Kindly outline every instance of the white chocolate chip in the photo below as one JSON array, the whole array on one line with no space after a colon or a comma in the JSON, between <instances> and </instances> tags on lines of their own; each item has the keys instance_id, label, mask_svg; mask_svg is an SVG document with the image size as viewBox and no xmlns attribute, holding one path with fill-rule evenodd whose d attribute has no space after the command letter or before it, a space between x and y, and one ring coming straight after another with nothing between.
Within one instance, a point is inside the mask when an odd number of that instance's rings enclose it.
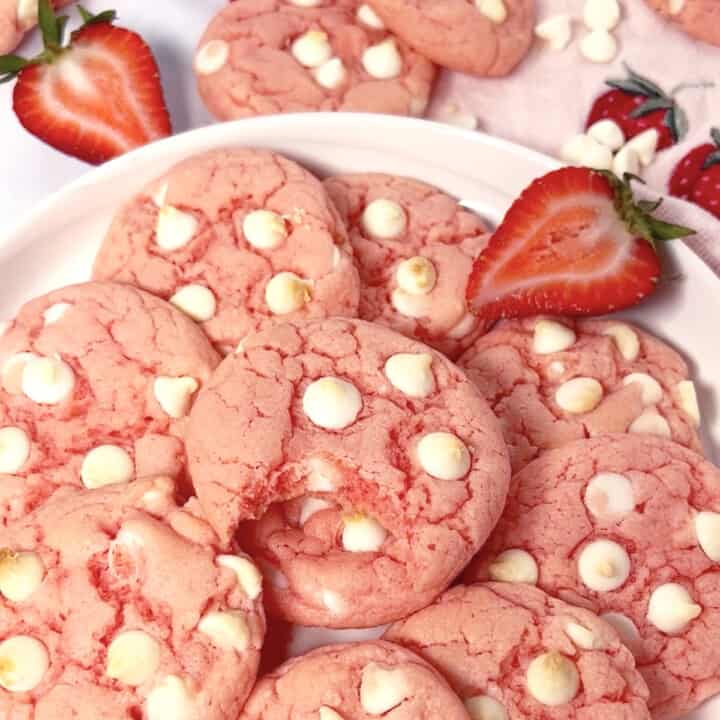
<instances>
[{"instance_id":1,"label":"white chocolate chip","mask_svg":"<svg viewBox=\"0 0 720 720\"><path fill-rule=\"evenodd\" d=\"M116 635L110 644L107 651L106 676L117 680L129 686L136 687L144 684L154 676L160 664L160 646L155 639L143 631L131 630Z\"/></svg>"},{"instance_id":2,"label":"white chocolate chip","mask_svg":"<svg viewBox=\"0 0 720 720\"><path fill-rule=\"evenodd\" d=\"M668 10L671 15L676 15L680 14L683 10L686 4L686 0L669 0L668 6Z\"/></svg>"},{"instance_id":3,"label":"white chocolate chip","mask_svg":"<svg viewBox=\"0 0 720 720\"><path fill-rule=\"evenodd\" d=\"M569 413L578 414L590 412L600 404L603 396L603 387L595 378L581 377L576 377L562 384L555 393L555 401L559 407Z\"/></svg>"},{"instance_id":4,"label":"white chocolate chip","mask_svg":"<svg viewBox=\"0 0 720 720\"><path fill-rule=\"evenodd\" d=\"M385 26L382 20L368 4L364 3L357 8L356 16L359 21L367 26L377 30L381 30L385 28Z\"/></svg>"},{"instance_id":5,"label":"white chocolate chip","mask_svg":"<svg viewBox=\"0 0 720 720\"><path fill-rule=\"evenodd\" d=\"M310 492L333 492L337 486L335 477L336 473L332 465L319 458L311 458L308 464L310 468L310 473L308 474L306 486Z\"/></svg>"},{"instance_id":6,"label":"white chocolate chip","mask_svg":"<svg viewBox=\"0 0 720 720\"><path fill-rule=\"evenodd\" d=\"M416 295L410 294L399 288L392 292L391 301L394 309L403 316L417 319L429 315L432 307L432 302L430 297L426 295Z\"/></svg>"},{"instance_id":7,"label":"white chocolate chip","mask_svg":"<svg viewBox=\"0 0 720 720\"><path fill-rule=\"evenodd\" d=\"M477 317L471 313L466 313L460 321L452 328L447 333L447 337L453 339L460 339L466 337L477 325Z\"/></svg>"},{"instance_id":8,"label":"white chocolate chip","mask_svg":"<svg viewBox=\"0 0 720 720\"><path fill-rule=\"evenodd\" d=\"M561 152L561 156L564 161L570 164L580 166L589 167L600 170L608 170L612 168L613 156L612 151L608 148L587 135L581 134L573 137L563 145Z\"/></svg>"},{"instance_id":9,"label":"white chocolate chip","mask_svg":"<svg viewBox=\"0 0 720 720\"><path fill-rule=\"evenodd\" d=\"M501 24L505 22L507 18L507 9L503 1L504 0L475 0L476 7L483 15L496 24Z\"/></svg>"},{"instance_id":10,"label":"white chocolate chip","mask_svg":"<svg viewBox=\"0 0 720 720\"><path fill-rule=\"evenodd\" d=\"M320 498L312 497L308 497L303 502L300 508L300 510L298 522L301 528L314 515L319 512L332 508L334 504Z\"/></svg>"},{"instance_id":11,"label":"white chocolate chip","mask_svg":"<svg viewBox=\"0 0 720 720\"><path fill-rule=\"evenodd\" d=\"M401 74L403 65L402 58L398 50L396 42L392 36L375 45L370 46L363 52L362 59L362 64L366 72L372 77L378 79L392 79L397 77Z\"/></svg>"},{"instance_id":12,"label":"white chocolate chip","mask_svg":"<svg viewBox=\"0 0 720 720\"><path fill-rule=\"evenodd\" d=\"M537 563L529 552L519 549L510 549L501 553L488 568L488 572L490 579L498 582L521 583L536 585L539 578L539 571Z\"/></svg>"},{"instance_id":13,"label":"white chocolate chip","mask_svg":"<svg viewBox=\"0 0 720 720\"><path fill-rule=\"evenodd\" d=\"M341 59L337 57L333 57L318 67L313 70L313 75L317 83L321 86L327 89L335 89L341 86L347 80L347 71L344 64Z\"/></svg>"},{"instance_id":14,"label":"white chocolate chip","mask_svg":"<svg viewBox=\"0 0 720 720\"><path fill-rule=\"evenodd\" d=\"M371 715L382 715L396 707L406 699L412 692L405 673L402 669L387 670L375 663L370 663L363 668L360 687L360 703L364 711Z\"/></svg>"},{"instance_id":15,"label":"white chocolate chip","mask_svg":"<svg viewBox=\"0 0 720 720\"><path fill-rule=\"evenodd\" d=\"M347 604L342 596L332 590L323 589L321 595L323 605L332 613L336 615L341 615L347 613Z\"/></svg>"},{"instance_id":16,"label":"white chocolate chip","mask_svg":"<svg viewBox=\"0 0 720 720\"><path fill-rule=\"evenodd\" d=\"M609 31L615 28L619 22L621 13L619 4L617 0L585 0L583 16L584 22L587 27L592 30L602 30Z\"/></svg>"},{"instance_id":17,"label":"white chocolate chip","mask_svg":"<svg viewBox=\"0 0 720 720\"><path fill-rule=\"evenodd\" d=\"M407 217L402 207L394 201L383 198L378 198L367 205L364 210L361 221L364 231L371 237L382 239L395 239L399 237L405 232L407 225Z\"/></svg>"},{"instance_id":18,"label":"white chocolate chip","mask_svg":"<svg viewBox=\"0 0 720 720\"><path fill-rule=\"evenodd\" d=\"M670 439L672 435L670 426L666 419L653 408L645 411L631 423L628 429L628 433L639 434L647 434L654 435Z\"/></svg>"},{"instance_id":19,"label":"white chocolate chip","mask_svg":"<svg viewBox=\"0 0 720 720\"><path fill-rule=\"evenodd\" d=\"M624 147L634 150L638 155L643 166L649 166L653 161L657 150L657 146L659 139L659 134L658 130L654 128L650 128L635 136L627 142Z\"/></svg>"},{"instance_id":20,"label":"white chocolate chip","mask_svg":"<svg viewBox=\"0 0 720 720\"><path fill-rule=\"evenodd\" d=\"M614 121L610 119L603 119L590 126L587 131L587 135L608 148L613 151L619 150L625 144L625 136L621 127Z\"/></svg>"},{"instance_id":21,"label":"white chocolate chip","mask_svg":"<svg viewBox=\"0 0 720 720\"><path fill-rule=\"evenodd\" d=\"M343 517L344 526L342 534L342 543L344 551L353 552L378 552L387 538L387 530L375 519L362 513L357 513Z\"/></svg>"},{"instance_id":22,"label":"white chocolate chip","mask_svg":"<svg viewBox=\"0 0 720 720\"><path fill-rule=\"evenodd\" d=\"M262 591L262 575L253 562L246 558L235 555L218 555L216 561L220 566L228 568L234 572L240 586L247 597L252 600L257 599Z\"/></svg>"},{"instance_id":23,"label":"white chocolate chip","mask_svg":"<svg viewBox=\"0 0 720 720\"><path fill-rule=\"evenodd\" d=\"M310 30L297 38L293 43L291 47L291 52L294 58L302 65L309 68L316 68L322 65L332 57L332 48L326 32L315 30Z\"/></svg>"},{"instance_id":24,"label":"white chocolate chip","mask_svg":"<svg viewBox=\"0 0 720 720\"><path fill-rule=\"evenodd\" d=\"M152 200L156 207L161 208L165 205L169 186L168 182L163 182L155 189L151 195Z\"/></svg>"},{"instance_id":25,"label":"white chocolate chip","mask_svg":"<svg viewBox=\"0 0 720 720\"><path fill-rule=\"evenodd\" d=\"M690 622L700 616L702 612L702 607L694 602L689 592L681 585L674 583L669 583L660 586L654 590L650 597L647 614L648 621L665 634L674 634L682 632Z\"/></svg>"},{"instance_id":26,"label":"white chocolate chip","mask_svg":"<svg viewBox=\"0 0 720 720\"><path fill-rule=\"evenodd\" d=\"M593 30L584 36L580 43L580 53L588 60L595 63L609 63L616 57L618 50L617 42L612 34L605 30Z\"/></svg>"},{"instance_id":27,"label":"white chocolate chip","mask_svg":"<svg viewBox=\"0 0 720 720\"><path fill-rule=\"evenodd\" d=\"M107 444L96 447L87 453L82 463L80 472L82 481L86 488L92 489L115 484L126 483L132 480L135 470L132 458L124 449L115 445Z\"/></svg>"},{"instance_id":28,"label":"white chocolate chip","mask_svg":"<svg viewBox=\"0 0 720 720\"><path fill-rule=\"evenodd\" d=\"M336 430L342 429L354 423L363 406L361 395L355 386L350 382L331 376L327 376L313 382L306 389L303 396L303 410L313 424L325 429Z\"/></svg>"},{"instance_id":29,"label":"white chocolate chip","mask_svg":"<svg viewBox=\"0 0 720 720\"><path fill-rule=\"evenodd\" d=\"M318 711L319 715L319 720L344 720L343 716L331 708L327 706L321 706Z\"/></svg>"},{"instance_id":30,"label":"white chocolate chip","mask_svg":"<svg viewBox=\"0 0 720 720\"><path fill-rule=\"evenodd\" d=\"M38 4L37 0L18 0L17 5L17 25L21 30L26 31L35 26L38 22Z\"/></svg>"},{"instance_id":31,"label":"white chocolate chip","mask_svg":"<svg viewBox=\"0 0 720 720\"><path fill-rule=\"evenodd\" d=\"M435 389L435 381L432 369L433 356L428 353L400 353L390 357L387 361L384 369L386 377L395 388L409 397L418 398L427 398Z\"/></svg>"},{"instance_id":32,"label":"white chocolate chip","mask_svg":"<svg viewBox=\"0 0 720 720\"><path fill-rule=\"evenodd\" d=\"M60 320L65 313L72 307L72 303L61 302L53 305L44 311L43 316L45 325L50 325L55 323Z\"/></svg>"},{"instance_id":33,"label":"white chocolate chip","mask_svg":"<svg viewBox=\"0 0 720 720\"><path fill-rule=\"evenodd\" d=\"M75 375L71 367L58 357L34 357L27 361L22 371L22 392L35 403L52 405L60 403L69 398L75 388Z\"/></svg>"},{"instance_id":34,"label":"white chocolate chip","mask_svg":"<svg viewBox=\"0 0 720 720\"><path fill-rule=\"evenodd\" d=\"M570 44L572 37L572 23L570 15L564 13L550 17L536 25L534 32L537 37L545 41L550 49L557 51L562 51Z\"/></svg>"},{"instance_id":35,"label":"white chocolate chip","mask_svg":"<svg viewBox=\"0 0 720 720\"><path fill-rule=\"evenodd\" d=\"M576 666L569 658L557 652L549 652L536 657L528 666L526 677L527 687L531 695L541 704L552 707L564 705L572 701L577 694L580 684L579 674Z\"/></svg>"},{"instance_id":36,"label":"white chocolate chip","mask_svg":"<svg viewBox=\"0 0 720 720\"><path fill-rule=\"evenodd\" d=\"M163 515L165 510L170 502L172 502L170 495L166 490L157 489L153 489L145 492L142 496L141 500L144 507L150 514Z\"/></svg>"},{"instance_id":37,"label":"white chocolate chip","mask_svg":"<svg viewBox=\"0 0 720 720\"><path fill-rule=\"evenodd\" d=\"M663 389L659 382L651 376L645 373L630 373L623 378L623 385L627 385L637 383L641 389L641 400L644 406L649 406L654 405L660 402L663 396Z\"/></svg>"},{"instance_id":38,"label":"white chocolate chip","mask_svg":"<svg viewBox=\"0 0 720 720\"><path fill-rule=\"evenodd\" d=\"M422 256L415 256L400 263L396 271L396 280L400 289L409 294L414 295L425 295L431 292L436 284L437 274L433 263L428 259Z\"/></svg>"},{"instance_id":39,"label":"white chocolate chip","mask_svg":"<svg viewBox=\"0 0 720 720\"><path fill-rule=\"evenodd\" d=\"M260 209L248 213L243 220L243 234L248 243L254 247L265 250L277 248L288 238L288 230L285 219L276 212Z\"/></svg>"},{"instance_id":40,"label":"white chocolate chip","mask_svg":"<svg viewBox=\"0 0 720 720\"><path fill-rule=\"evenodd\" d=\"M700 546L706 555L714 562L720 562L720 513L704 511L697 514L695 518L695 530Z\"/></svg>"},{"instance_id":41,"label":"white chocolate chip","mask_svg":"<svg viewBox=\"0 0 720 720\"><path fill-rule=\"evenodd\" d=\"M145 707L147 720L192 720L200 720L195 695L189 687L186 681L175 675L167 675L147 696Z\"/></svg>"},{"instance_id":42,"label":"white chocolate chip","mask_svg":"<svg viewBox=\"0 0 720 720\"><path fill-rule=\"evenodd\" d=\"M588 544L581 553L578 559L578 571L581 581L591 590L598 592L610 592L618 589L626 582L630 574L631 564L628 553L622 546L615 542L607 540L598 540Z\"/></svg>"},{"instance_id":43,"label":"white chocolate chip","mask_svg":"<svg viewBox=\"0 0 720 720\"><path fill-rule=\"evenodd\" d=\"M445 432L434 432L426 435L420 440L417 446L417 454L420 465L426 473L435 478L442 480L459 480L466 476L471 466L471 456L465 444L456 435Z\"/></svg>"},{"instance_id":44,"label":"white chocolate chip","mask_svg":"<svg viewBox=\"0 0 720 720\"><path fill-rule=\"evenodd\" d=\"M45 567L42 560L38 554L33 552L14 552L7 549L0 549L0 594L11 602L20 603L29 598L40 586L45 574Z\"/></svg>"},{"instance_id":45,"label":"white chocolate chip","mask_svg":"<svg viewBox=\"0 0 720 720\"><path fill-rule=\"evenodd\" d=\"M25 464L30 456L31 446L30 439L26 432L20 428L12 426L8 426L0 429L0 473L9 474L13 474L19 471Z\"/></svg>"},{"instance_id":46,"label":"white chocolate chip","mask_svg":"<svg viewBox=\"0 0 720 720\"><path fill-rule=\"evenodd\" d=\"M8 638L0 643L0 686L9 692L18 693L29 692L40 684L49 667L50 658L45 645L33 637L26 635L16 635Z\"/></svg>"},{"instance_id":47,"label":"white chocolate chip","mask_svg":"<svg viewBox=\"0 0 720 720\"><path fill-rule=\"evenodd\" d=\"M582 625L574 622L571 622L566 625L565 631L568 636L577 647L586 650L591 650L595 648L596 644L596 639L593 633Z\"/></svg>"},{"instance_id":48,"label":"white chocolate chip","mask_svg":"<svg viewBox=\"0 0 720 720\"><path fill-rule=\"evenodd\" d=\"M591 479L587 486L584 498L584 503L592 515L598 518L620 518L632 512L635 507L635 496L631 481L623 475L609 472L600 472Z\"/></svg>"},{"instance_id":49,"label":"white chocolate chip","mask_svg":"<svg viewBox=\"0 0 720 720\"><path fill-rule=\"evenodd\" d=\"M2 385L6 392L13 395L17 395L22 394L22 375L25 367L28 362L38 357L35 353L26 352L22 352L11 356L3 363L1 375L2 377Z\"/></svg>"},{"instance_id":50,"label":"white chocolate chip","mask_svg":"<svg viewBox=\"0 0 720 720\"><path fill-rule=\"evenodd\" d=\"M197 231L198 223L194 215L182 211L171 205L165 205L159 210L156 227L155 242L161 248L169 252L182 248L190 242Z\"/></svg>"},{"instance_id":51,"label":"white chocolate chip","mask_svg":"<svg viewBox=\"0 0 720 720\"><path fill-rule=\"evenodd\" d=\"M226 64L230 55L230 47L228 43L222 40L216 39L208 42L201 47L198 51L195 58L195 69L198 74L204 76L212 75L222 69Z\"/></svg>"},{"instance_id":52,"label":"white chocolate chip","mask_svg":"<svg viewBox=\"0 0 720 720\"><path fill-rule=\"evenodd\" d=\"M628 617L622 613L608 612L599 617L610 625L617 633L623 643L633 651L638 646L640 639L640 634L634 622Z\"/></svg>"},{"instance_id":53,"label":"white chocolate chip","mask_svg":"<svg viewBox=\"0 0 720 720\"><path fill-rule=\"evenodd\" d=\"M192 395L200 388L197 380L189 376L175 377L160 376L155 379L153 387L155 396L163 411L173 418L178 419L184 417L190 409Z\"/></svg>"},{"instance_id":54,"label":"white chocolate chip","mask_svg":"<svg viewBox=\"0 0 720 720\"><path fill-rule=\"evenodd\" d=\"M268 282L265 292L265 300L271 312L278 315L284 315L298 311L311 300L311 284L292 272L283 271L277 274Z\"/></svg>"},{"instance_id":55,"label":"white chocolate chip","mask_svg":"<svg viewBox=\"0 0 720 720\"><path fill-rule=\"evenodd\" d=\"M701 423L701 417L696 390L695 385L691 380L685 380L679 382L676 386L679 406L688 416L695 427L699 427Z\"/></svg>"},{"instance_id":56,"label":"white chocolate chip","mask_svg":"<svg viewBox=\"0 0 720 720\"><path fill-rule=\"evenodd\" d=\"M467 699L464 702L468 714L472 720L507 720L508 716L504 707L498 700L486 695L478 695Z\"/></svg>"},{"instance_id":57,"label":"white chocolate chip","mask_svg":"<svg viewBox=\"0 0 720 720\"><path fill-rule=\"evenodd\" d=\"M577 338L575 332L570 328L558 322L547 320L541 320L535 323L532 350L538 354L549 354L565 350L575 344Z\"/></svg>"},{"instance_id":58,"label":"white chocolate chip","mask_svg":"<svg viewBox=\"0 0 720 720\"><path fill-rule=\"evenodd\" d=\"M197 284L188 284L178 289L170 299L169 302L197 322L205 322L211 319L215 315L217 303L214 295L207 287Z\"/></svg>"},{"instance_id":59,"label":"white chocolate chip","mask_svg":"<svg viewBox=\"0 0 720 720\"><path fill-rule=\"evenodd\" d=\"M641 171L641 165L640 158L636 150L630 147L625 146L614 156L612 169L616 177L623 178L627 172L635 175L639 175Z\"/></svg>"},{"instance_id":60,"label":"white chocolate chip","mask_svg":"<svg viewBox=\"0 0 720 720\"><path fill-rule=\"evenodd\" d=\"M245 653L250 644L250 631L243 612L237 611L212 611L205 614L198 624L198 630L209 637L215 645L224 650L233 650L239 654Z\"/></svg>"},{"instance_id":61,"label":"white chocolate chip","mask_svg":"<svg viewBox=\"0 0 720 720\"><path fill-rule=\"evenodd\" d=\"M640 351L640 342L637 333L630 327L624 324L619 323L615 323L607 326L601 334L612 337L620 353L624 359L630 362L636 360Z\"/></svg>"}]
</instances>

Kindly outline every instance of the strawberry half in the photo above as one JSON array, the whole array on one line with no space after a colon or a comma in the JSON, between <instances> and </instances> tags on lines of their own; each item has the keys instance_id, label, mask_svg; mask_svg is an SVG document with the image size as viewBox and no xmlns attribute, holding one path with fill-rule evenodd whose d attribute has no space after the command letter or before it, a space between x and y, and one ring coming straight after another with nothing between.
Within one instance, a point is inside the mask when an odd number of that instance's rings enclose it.
<instances>
[{"instance_id":1,"label":"strawberry half","mask_svg":"<svg viewBox=\"0 0 720 720\"><path fill-rule=\"evenodd\" d=\"M692 230L653 219L652 213L661 203L634 202L628 174L622 181L609 172L567 166L534 181L513 204L485 249L475 261L466 296L471 310L488 324L503 318L522 317L543 313L573 315L595 315L622 309L637 304L655 289L661 270L656 243L693 234Z\"/></svg>"},{"instance_id":2,"label":"strawberry half","mask_svg":"<svg viewBox=\"0 0 720 720\"><path fill-rule=\"evenodd\" d=\"M0 56L0 83L18 77L13 96L13 107L22 125L31 133L60 151L94 164L98 164L171 133L171 123L165 103L157 65L149 47L137 33L112 25L116 15L113 10L93 16L80 6L83 25L71 35L70 45L62 46L67 16L56 17L49 0L39 0L39 24L43 34L44 50L37 57L27 60L15 55Z\"/></svg>"}]
</instances>

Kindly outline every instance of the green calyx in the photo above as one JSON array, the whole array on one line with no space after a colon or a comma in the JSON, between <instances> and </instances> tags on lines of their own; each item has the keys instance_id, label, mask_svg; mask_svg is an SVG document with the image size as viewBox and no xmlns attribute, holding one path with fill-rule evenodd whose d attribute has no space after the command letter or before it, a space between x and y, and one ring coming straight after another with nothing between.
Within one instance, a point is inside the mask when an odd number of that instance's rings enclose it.
<instances>
[{"instance_id":1,"label":"green calyx","mask_svg":"<svg viewBox=\"0 0 720 720\"><path fill-rule=\"evenodd\" d=\"M716 149L710 153L703 164L702 169L705 170L715 165L720 164L720 128L714 127L710 131L711 138Z\"/></svg>"},{"instance_id":2,"label":"green calyx","mask_svg":"<svg viewBox=\"0 0 720 720\"><path fill-rule=\"evenodd\" d=\"M632 236L644 238L656 251L659 243L690 236L696 234L695 230L686 227L665 222L652 216L662 203L662 198L655 201L635 200L631 185L633 180L643 183L642 179L635 175L626 172L621 180L612 171L595 171L602 175L609 182L614 194L614 206Z\"/></svg>"},{"instance_id":3,"label":"green calyx","mask_svg":"<svg viewBox=\"0 0 720 720\"><path fill-rule=\"evenodd\" d=\"M69 19L67 15L57 16L52 7L50 0L38 0L38 24L42 34L44 50L33 58L27 59L17 55L11 54L0 56L0 84L14 79L24 69L31 66L52 63L70 48L63 43L67 23ZM113 23L116 17L116 11L110 10L94 15L81 6L77 6L83 22L78 30L93 24L106 23Z\"/></svg>"}]
</instances>

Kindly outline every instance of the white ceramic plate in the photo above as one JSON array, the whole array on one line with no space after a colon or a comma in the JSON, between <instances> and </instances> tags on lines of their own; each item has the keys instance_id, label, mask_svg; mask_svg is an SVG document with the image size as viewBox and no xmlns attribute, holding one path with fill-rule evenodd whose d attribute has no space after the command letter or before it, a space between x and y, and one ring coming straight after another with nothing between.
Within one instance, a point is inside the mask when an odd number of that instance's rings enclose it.
<instances>
[{"instance_id":1,"label":"white ceramic plate","mask_svg":"<svg viewBox=\"0 0 720 720\"><path fill-rule=\"evenodd\" d=\"M22 303L35 295L89 277L93 257L116 209L143 185L181 159L212 148L233 145L265 147L287 154L322 175L338 172L379 171L407 175L427 181L468 202L487 219L496 224L514 198L532 179L557 167L554 160L512 144L460 129L417 120L370 115L309 114L277 116L217 125L180 135L136 151L89 173L39 205L0 242L0 317L11 317ZM717 459L720 424L715 393L720 387L720 347L716 331L720 308L720 281L691 250L677 242L668 251L668 274L671 278L653 298L626 316L677 346L691 363L698 386L708 453ZM294 653L326 642L367 637L370 631L344 631L304 630L293 634L289 652ZM720 714L720 698L691 715L686 720L711 720Z\"/></svg>"}]
</instances>

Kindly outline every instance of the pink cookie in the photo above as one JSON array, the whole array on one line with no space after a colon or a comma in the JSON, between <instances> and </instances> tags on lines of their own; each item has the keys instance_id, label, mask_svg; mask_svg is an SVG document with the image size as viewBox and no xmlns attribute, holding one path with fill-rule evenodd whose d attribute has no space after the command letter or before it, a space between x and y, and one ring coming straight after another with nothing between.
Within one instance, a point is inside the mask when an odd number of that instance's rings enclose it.
<instances>
[{"instance_id":1,"label":"pink cookie","mask_svg":"<svg viewBox=\"0 0 720 720\"><path fill-rule=\"evenodd\" d=\"M412 649L441 672L464 701L471 716L480 720L487 718L561 720L649 720L647 686L638 672L631 652L624 647L615 631L591 612L566 604L529 585L490 582L486 585L459 586L450 590L428 607L393 625L385 633L384 638Z\"/></svg>"},{"instance_id":2,"label":"pink cookie","mask_svg":"<svg viewBox=\"0 0 720 720\"><path fill-rule=\"evenodd\" d=\"M509 471L506 451L494 416L467 378L443 356L388 329L360 321L336 319L300 326L285 325L247 339L242 354L230 356L221 364L193 409L188 436L191 471L201 504L223 539L227 539L242 519L261 519L243 526L238 537L265 569L271 582L266 590L269 612L295 623L333 627L371 626L397 619L427 604L451 582L486 539L503 509Z\"/></svg>"},{"instance_id":3,"label":"pink cookie","mask_svg":"<svg viewBox=\"0 0 720 720\"><path fill-rule=\"evenodd\" d=\"M509 74L528 52L532 44L535 19L535 0L442 0L371 0L371 4L388 27L417 51L437 64L450 69L479 76L501 76Z\"/></svg>"},{"instance_id":4,"label":"pink cookie","mask_svg":"<svg viewBox=\"0 0 720 720\"><path fill-rule=\"evenodd\" d=\"M327 111L377 112L404 115L424 115L436 71L434 65L389 34L369 8L362 11L354 0L321 0L236 0L215 16L200 41L195 63L199 92L209 110L220 120L284 112Z\"/></svg>"},{"instance_id":5,"label":"pink cookie","mask_svg":"<svg viewBox=\"0 0 720 720\"><path fill-rule=\"evenodd\" d=\"M20 44L26 32L37 26L38 0L0 0L0 55L10 53ZM51 4L57 9L69 4L72 0L51 0Z\"/></svg>"},{"instance_id":6,"label":"pink cookie","mask_svg":"<svg viewBox=\"0 0 720 720\"><path fill-rule=\"evenodd\" d=\"M138 719L201 718L205 720L235 720L255 680L265 630L260 573L246 556L223 555L208 524L187 509L179 509L172 500L173 484L167 479L152 479L87 492L63 487L50 502L0 534L0 718L54 720L58 718L118 720Z\"/></svg>"},{"instance_id":7,"label":"pink cookie","mask_svg":"<svg viewBox=\"0 0 720 720\"><path fill-rule=\"evenodd\" d=\"M716 0L646 0L651 7L664 16L672 20L684 31L690 36L720 47L720 3Z\"/></svg>"},{"instance_id":8,"label":"pink cookie","mask_svg":"<svg viewBox=\"0 0 720 720\"><path fill-rule=\"evenodd\" d=\"M587 607L612 623L636 656L638 667L650 687L649 706L655 720L673 720L720 690L720 471L697 454L670 441L649 436L616 435L581 441L547 452L514 477L505 513L489 542L467 572L468 581L488 579L537 583L542 589L570 603Z\"/></svg>"},{"instance_id":9,"label":"pink cookie","mask_svg":"<svg viewBox=\"0 0 720 720\"><path fill-rule=\"evenodd\" d=\"M468 720L468 716L459 699L435 670L414 653L387 642L378 641L322 647L303 656L289 661L260 681L253 692L239 720L293 720L297 718L320 718L324 720L370 720L381 715L397 720Z\"/></svg>"},{"instance_id":10,"label":"pink cookie","mask_svg":"<svg viewBox=\"0 0 720 720\"><path fill-rule=\"evenodd\" d=\"M198 388L205 383L220 359L200 329L180 312L164 301L129 286L106 283L88 283L60 289L25 304L0 340L0 524L23 516L61 485L83 485L93 488L156 473L183 477L185 464L184 437L186 414Z\"/></svg>"},{"instance_id":11,"label":"pink cookie","mask_svg":"<svg viewBox=\"0 0 720 720\"><path fill-rule=\"evenodd\" d=\"M293 162L271 152L245 149L228 149L209 152L180 163L130 201L117 216L94 263L95 278L128 282L169 300L197 320L214 343L226 352L233 350L244 336L280 321L356 314L359 298L359 279L347 245L345 228L319 180Z\"/></svg>"},{"instance_id":12,"label":"pink cookie","mask_svg":"<svg viewBox=\"0 0 720 720\"><path fill-rule=\"evenodd\" d=\"M616 321L530 318L525 320L505 322L477 341L458 361L490 403L502 426L515 472L544 451L575 440L607 433L650 433L670 438L695 450L701 451L697 430L700 420L694 385L688 378L688 368L682 358L666 344L629 324Z\"/></svg>"},{"instance_id":13,"label":"pink cookie","mask_svg":"<svg viewBox=\"0 0 720 720\"><path fill-rule=\"evenodd\" d=\"M465 291L473 260L486 245L488 234L483 222L474 214L460 207L456 200L433 187L415 180L383 174L357 174L333 177L325 181L325 186L349 229L349 235L359 266L362 284L359 317L381 323L432 346L454 358L483 331L466 307Z\"/></svg>"}]
</instances>

